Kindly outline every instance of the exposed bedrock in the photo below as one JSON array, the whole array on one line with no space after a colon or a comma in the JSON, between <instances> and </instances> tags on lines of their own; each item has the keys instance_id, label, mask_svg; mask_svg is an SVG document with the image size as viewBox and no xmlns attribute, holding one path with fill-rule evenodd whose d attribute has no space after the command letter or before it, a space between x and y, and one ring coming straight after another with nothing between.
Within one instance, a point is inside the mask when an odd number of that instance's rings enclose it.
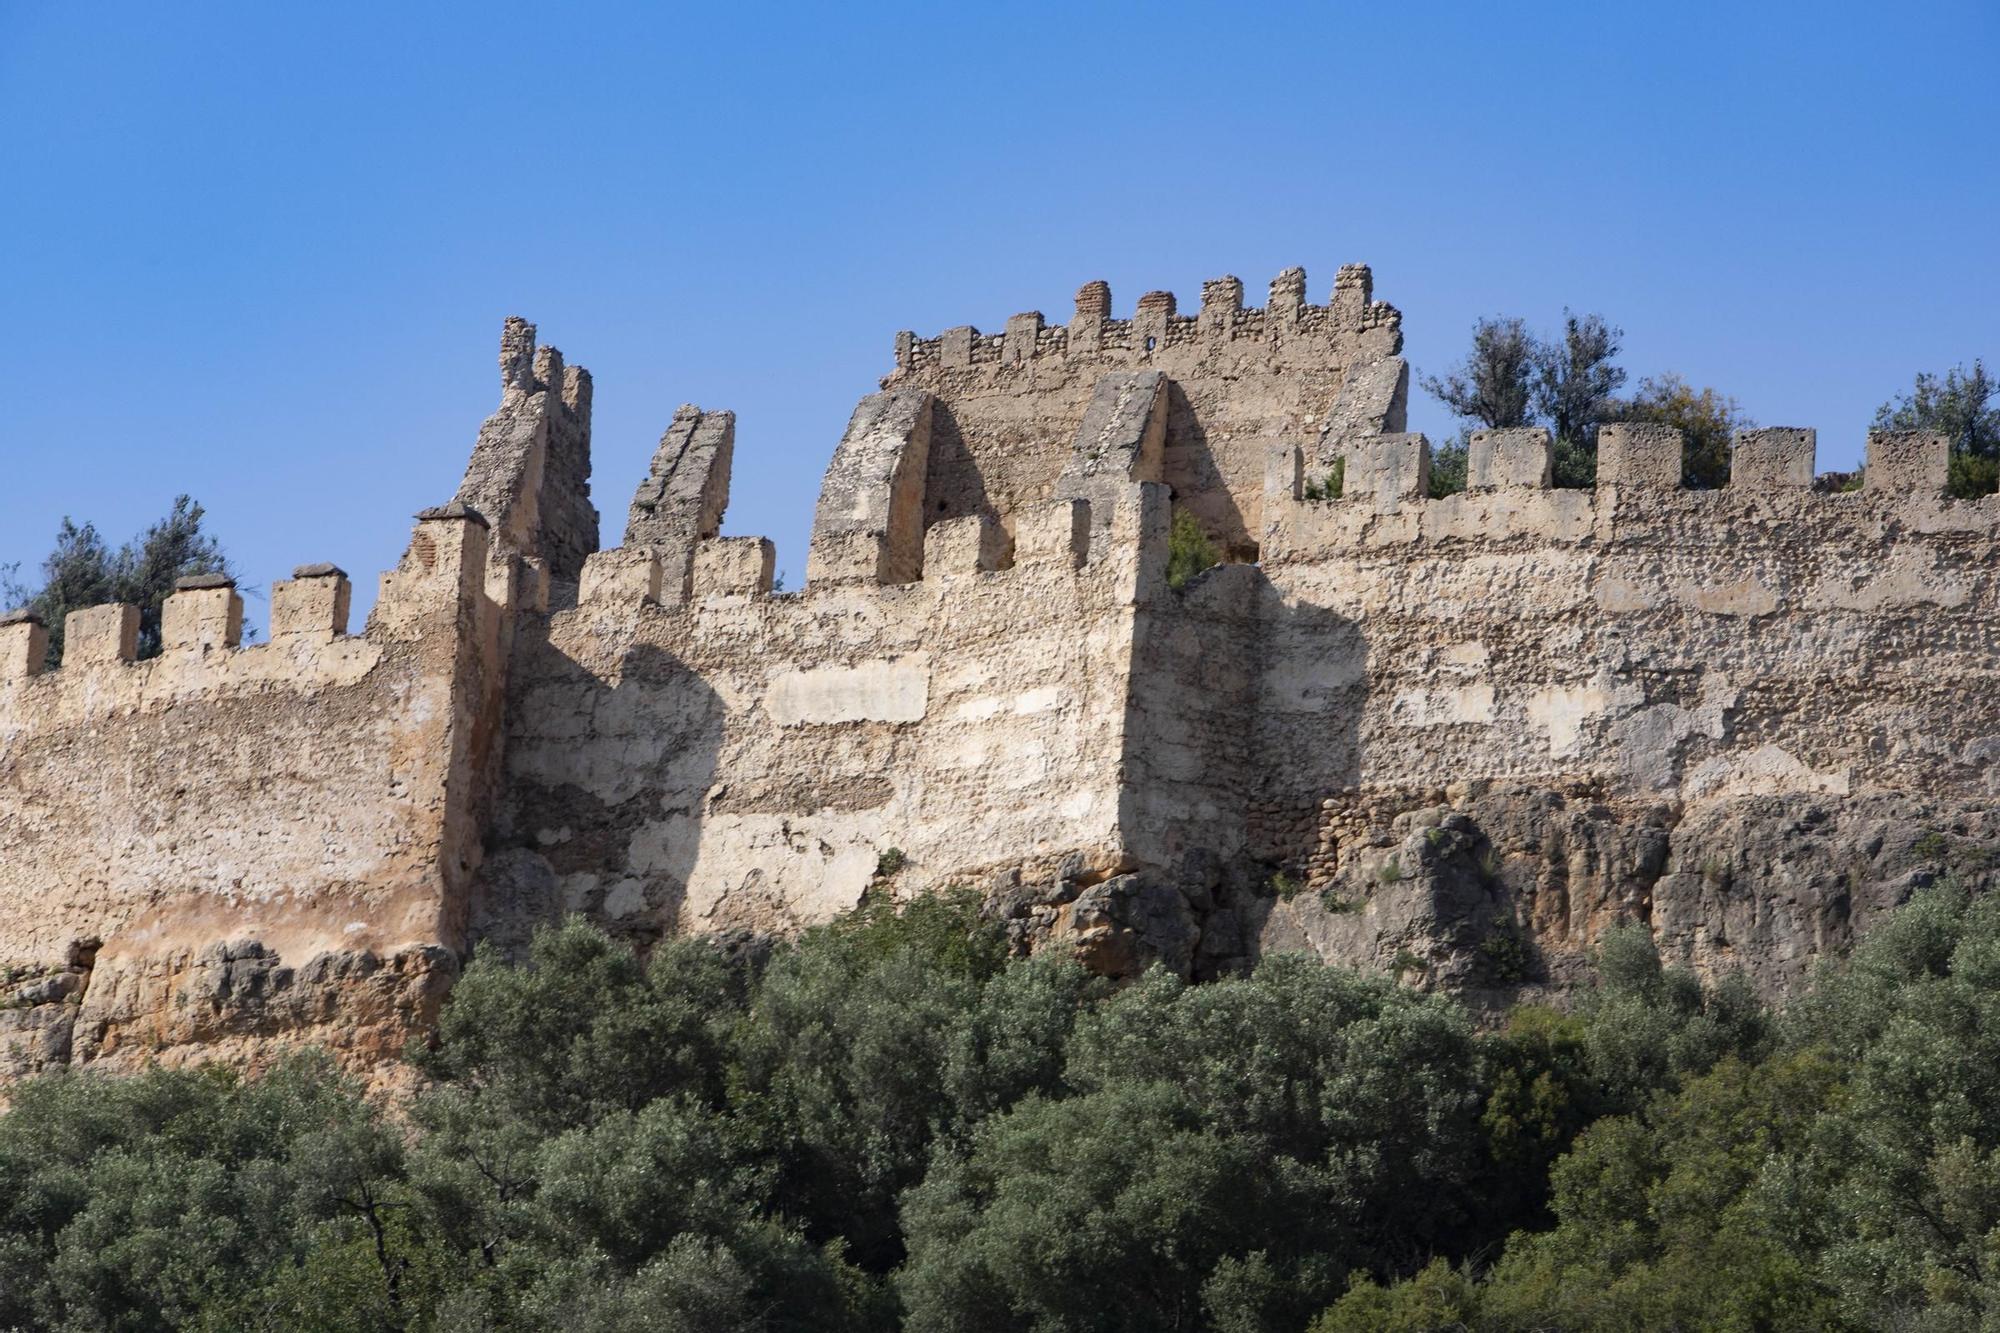
<instances>
[{"instance_id":1,"label":"exposed bedrock","mask_svg":"<svg viewBox=\"0 0 2000 1333\"><path fill-rule=\"evenodd\" d=\"M1003 884L988 894L988 911L1005 920L1022 950L1062 943L1098 970L1127 977L1156 962L1186 976L1225 974L1272 952L1312 952L1329 963L1397 975L1407 983L1452 990L1487 1003L1560 994L1590 977L1590 951L1606 929L1631 922L1647 926L1665 958L1713 977L1742 971L1762 993L1779 997L1799 986L1816 959L1841 956L1858 936L1920 889L1949 877L1977 891L2000 881L2000 812L1895 794L1843 797L1804 795L1738 797L1683 810L1668 804L1605 800L1547 788L1510 787L1434 804L1405 792L1344 801L1335 871L1306 880L1269 867L1259 876L1196 856L1174 874L1129 873L1084 889L1059 876L1040 888Z\"/></svg>"}]
</instances>

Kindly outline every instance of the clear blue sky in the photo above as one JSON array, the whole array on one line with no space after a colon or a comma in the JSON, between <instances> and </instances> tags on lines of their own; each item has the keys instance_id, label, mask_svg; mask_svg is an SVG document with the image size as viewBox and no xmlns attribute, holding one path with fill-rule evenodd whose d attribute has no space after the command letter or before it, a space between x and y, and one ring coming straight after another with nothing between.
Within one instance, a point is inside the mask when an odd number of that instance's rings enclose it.
<instances>
[{"instance_id":1,"label":"clear blue sky","mask_svg":"<svg viewBox=\"0 0 2000 1333\"><path fill-rule=\"evenodd\" d=\"M1727 389L1762 423L1819 426L1821 469L1854 463L1871 409L1924 369L2000 352L2000 7L1967 3L1106 5L1009 3L937 10L840 5L66 4L0 1L0 292L12 397L0 423L0 561L38 562L65 513L123 537L191 491L249 580L265 585L300 562L330 558L354 572L363 599L403 546L412 511L450 496L496 388L500 321L521 313L596 378L596 498L612 542L659 433L680 401L739 412L736 478L726 531L771 535L796 584L820 472L854 402L891 364L895 330L1000 325L1023 308L1065 318L1081 281L1108 278L1121 315L1144 289L1169 286L1191 305L1204 278L1235 272L1256 297L1281 267L1303 263L1319 302L1341 262L1371 262L1378 294L1404 310L1408 353L1421 371L1452 360L1475 316L1508 311L1546 326L1567 306L1604 313L1627 331L1625 365ZM1453 424L1425 398L1411 424L1441 437Z\"/></svg>"}]
</instances>

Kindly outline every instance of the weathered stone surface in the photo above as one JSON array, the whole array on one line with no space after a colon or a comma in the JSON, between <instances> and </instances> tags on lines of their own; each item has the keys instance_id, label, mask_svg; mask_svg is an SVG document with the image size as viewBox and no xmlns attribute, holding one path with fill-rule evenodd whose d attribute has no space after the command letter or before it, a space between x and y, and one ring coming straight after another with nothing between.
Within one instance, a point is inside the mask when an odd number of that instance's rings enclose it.
<instances>
[{"instance_id":1,"label":"weathered stone surface","mask_svg":"<svg viewBox=\"0 0 2000 1333\"><path fill-rule=\"evenodd\" d=\"M1741 971L1769 994L1779 995L1801 984L1814 960L1846 951L1856 936L1922 887L1949 875L1978 890L2000 881L2000 816L1987 804L1955 805L1896 795L1845 798L1801 794L1731 797L1685 809L1671 803L1612 802L1546 788L1504 788L1422 806L1432 792L1380 793L1341 802L1323 865L1305 891L1270 905L1262 926L1265 949L1310 948L1332 963L1405 972L1411 981L1503 998L1522 987L1562 989L1587 977L1590 949L1609 926L1638 923L1649 926L1666 958L1712 976Z\"/></svg>"},{"instance_id":2,"label":"weathered stone surface","mask_svg":"<svg viewBox=\"0 0 2000 1333\"><path fill-rule=\"evenodd\" d=\"M571 586L580 579L584 559L599 548L598 516L589 499L592 387L588 371L567 365L553 347L536 348L534 326L514 316L505 323L501 344L502 403L481 427L455 500L492 523L495 554L540 560L554 580Z\"/></svg>"},{"instance_id":3,"label":"weathered stone surface","mask_svg":"<svg viewBox=\"0 0 2000 1333\"><path fill-rule=\"evenodd\" d=\"M1586 976L1593 942L1620 921L1646 924L1669 957L1781 992L1921 884L1946 874L1984 888L2000 851L2000 698L1988 686L2000 657L2000 501L1944 498L1937 440L1876 436L1863 489L1813 489L1811 431L1746 434L1726 490L1681 490L1678 438L1643 426L1605 427L1596 489L1550 490L1545 435L1487 433L1468 494L1429 499L1427 442L1400 432L1399 315L1374 301L1366 270L1343 269L1326 307L1288 270L1256 311L1232 278L1207 285L1198 317L1156 292L1120 322L1101 283L1086 286L1068 326L1018 314L1002 335L899 336L897 371L858 407L824 477L804 593L775 594L769 542L716 533L728 492L722 417L678 418L640 530L662 538L600 552L587 500L588 383L511 322L502 339L503 392L455 504L423 513L362 634L347 635L348 579L314 566L273 587L269 641L243 647L231 631L233 589L187 588L170 599L164 656L133 662L136 608L76 611L62 668L44 672L42 626L0 622L0 1000L0 1078L64 1063L130 1068L148 1059L257 1061L297 1041L328 1042L379 1077L426 1023L475 940L520 950L533 927L575 911L643 946L671 932L712 932L745 949L881 894L978 884L1020 948L1059 942L1120 977L1154 964L1211 977L1288 948L1489 999L1562 991ZM1173 590L1166 581L1171 515L1192 512L1231 558ZM1313 474L1331 440L1346 464L1338 499Z\"/></svg>"},{"instance_id":4,"label":"weathered stone surface","mask_svg":"<svg viewBox=\"0 0 2000 1333\"><path fill-rule=\"evenodd\" d=\"M1509 489L1547 489L1552 485L1553 441L1547 429L1539 427L1473 431L1468 444L1467 471L1467 489L1474 492Z\"/></svg>"},{"instance_id":5,"label":"weathered stone surface","mask_svg":"<svg viewBox=\"0 0 2000 1333\"><path fill-rule=\"evenodd\" d=\"M1730 486L1736 488L1778 489L1810 487L1813 479L1816 450L1816 431L1809 429L1778 427L1738 431L1732 441Z\"/></svg>"},{"instance_id":6,"label":"weathered stone surface","mask_svg":"<svg viewBox=\"0 0 2000 1333\"><path fill-rule=\"evenodd\" d=\"M934 398L920 389L871 393L858 404L827 471L816 510L808 562L808 584L832 584L848 582L903 583L921 577L925 514L924 487L932 431Z\"/></svg>"},{"instance_id":7,"label":"weathered stone surface","mask_svg":"<svg viewBox=\"0 0 2000 1333\"><path fill-rule=\"evenodd\" d=\"M1865 484L1871 488L1905 493L1935 495L1942 493L1948 478L1950 440L1945 436L1922 432L1871 431L1868 436L1865 464Z\"/></svg>"},{"instance_id":8,"label":"weathered stone surface","mask_svg":"<svg viewBox=\"0 0 2000 1333\"><path fill-rule=\"evenodd\" d=\"M118 1068L216 1058L256 1064L299 1042L329 1046L368 1073L394 1081L401 1047L433 1017L467 943L466 910L501 732L500 615L484 596L487 530L460 517L420 521L401 566L387 576L367 635L335 638L333 593L345 618L344 578L297 579L274 588L271 640L245 648L234 640L241 604L231 587L187 589L168 598L162 657L130 661L136 610L111 606L76 613L62 668L15 680L0 672L0 980L0 1077L67 1063Z\"/></svg>"},{"instance_id":9,"label":"weathered stone surface","mask_svg":"<svg viewBox=\"0 0 2000 1333\"><path fill-rule=\"evenodd\" d=\"M1672 491L1681 485L1683 476L1684 435L1676 427L1647 423L1608 423L1599 427L1597 445L1597 483L1601 486L1625 486Z\"/></svg>"},{"instance_id":10,"label":"weathered stone surface","mask_svg":"<svg viewBox=\"0 0 2000 1333\"><path fill-rule=\"evenodd\" d=\"M1115 371L1158 371L1169 384L1158 478L1232 559L1254 559L1263 523L1265 450L1286 440L1309 447L1324 435L1351 371L1354 385L1340 412L1346 427L1379 419L1381 431L1402 431L1401 315L1390 305L1375 302L1366 266L1344 268L1328 305L1309 304L1305 271L1290 268L1273 280L1268 308L1243 308L1241 281L1226 277L1206 284L1200 313L1181 314L1173 292L1143 295L1130 319L1112 318L1112 293L1101 281L1083 286L1070 324L1039 328L1030 355L1008 354L1008 336L962 326L930 339L898 336L895 368L882 387L929 389L943 406L936 419L926 500L926 521L983 512L1002 519L1062 493L1057 483L1075 456L1076 433L1105 374Z\"/></svg>"},{"instance_id":11,"label":"weathered stone surface","mask_svg":"<svg viewBox=\"0 0 2000 1333\"><path fill-rule=\"evenodd\" d=\"M655 452L647 478L640 484L631 505L624 537L625 546L650 546L679 555L690 552L697 542L717 537L728 501L736 419L732 411L706 412L690 404L679 408Z\"/></svg>"},{"instance_id":12,"label":"weathered stone surface","mask_svg":"<svg viewBox=\"0 0 2000 1333\"><path fill-rule=\"evenodd\" d=\"M1056 498L1088 502L1094 523L1107 531L1116 500L1131 481L1160 481L1167 422L1168 380L1159 370L1121 370L1107 373L1098 379L1075 434L1071 454L1055 484Z\"/></svg>"}]
</instances>

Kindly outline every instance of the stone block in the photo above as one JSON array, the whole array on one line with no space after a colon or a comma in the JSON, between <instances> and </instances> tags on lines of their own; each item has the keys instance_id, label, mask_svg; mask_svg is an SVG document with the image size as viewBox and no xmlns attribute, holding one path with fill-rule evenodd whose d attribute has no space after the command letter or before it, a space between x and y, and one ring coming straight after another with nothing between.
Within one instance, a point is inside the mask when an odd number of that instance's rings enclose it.
<instances>
[{"instance_id":1,"label":"stone block","mask_svg":"<svg viewBox=\"0 0 2000 1333\"><path fill-rule=\"evenodd\" d=\"M1243 308L1244 286L1240 279L1232 275L1203 282L1199 318L1202 328L1209 333L1227 333L1233 326L1236 317Z\"/></svg>"},{"instance_id":2,"label":"stone block","mask_svg":"<svg viewBox=\"0 0 2000 1333\"><path fill-rule=\"evenodd\" d=\"M1656 423L1609 423L1598 428L1597 481L1599 485L1611 485L1656 490L1672 490L1682 485L1684 436L1678 428Z\"/></svg>"},{"instance_id":3,"label":"stone block","mask_svg":"<svg viewBox=\"0 0 2000 1333\"><path fill-rule=\"evenodd\" d=\"M924 577L928 579L997 570L1005 563L1006 533L986 514L976 514L938 521L926 533Z\"/></svg>"},{"instance_id":4,"label":"stone block","mask_svg":"<svg viewBox=\"0 0 2000 1333\"><path fill-rule=\"evenodd\" d=\"M719 537L699 543L694 552L692 583L693 596L699 600L764 596L772 592L775 567L775 551L772 543L764 537Z\"/></svg>"},{"instance_id":5,"label":"stone block","mask_svg":"<svg viewBox=\"0 0 2000 1333\"><path fill-rule=\"evenodd\" d=\"M1336 328L1344 330L1358 330L1363 326L1372 297L1372 272L1369 266L1364 264L1343 265L1338 271L1331 301L1331 316Z\"/></svg>"},{"instance_id":6,"label":"stone block","mask_svg":"<svg viewBox=\"0 0 2000 1333\"><path fill-rule=\"evenodd\" d=\"M140 610L130 604L106 604L71 612L65 619L63 661L64 666L89 666L135 661Z\"/></svg>"},{"instance_id":7,"label":"stone block","mask_svg":"<svg viewBox=\"0 0 2000 1333\"><path fill-rule=\"evenodd\" d=\"M0 615L0 680L18 679L40 674L45 664L48 638L46 628L39 617L30 612L23 610Z\"/></svg>"},{"instance_id":8,"label":"stone block","mask_svg":"<svg viewBox=\"0 0 2000 1333\"><path fill-rule=\"evenodd\" d=\"M1067 499L1027 508L1016 519L1015 565L1057 564L1073 569L1083 565L1090 553L1092 505L1083 499Z\"/></svg>"},{"instance_id":9,"label":"stone block","mask_svg":"<svg viewBox=\"0 0 2000 1333\"><path fill-rule=\"evenodd\" d=\"M428 601L443 592L465 599L483 588L491 531L483 514L463 502L456 501L420 511L408 546L395 571L384 579L385 595L394 601L413 596Z\"/></svg>"},{"instance_id":10,"label":"stone block","mask_svg":"<svg viewBox=\"0 0 2000 1333\"><path fill-rule=\"evenodd\" d=\"M1510 489L1549 489L1553 478L1553 445L1549 430L1539 427L1480 430L1470 437L1468 457L1468 491L1484 491Z\"/></svg>"},{"instance_id":11,"label":"stone block","mask_svg":"<svg viewBox=\"0 0 2000 1333\"><path fill-rule=\"evenodd\" d=\"M1044 326L1044 317L1039 311L1013 315L1007 320L1003 334L1002 361L1007 364L1019 364L1033 357L1039 335Z\"/></svg>"},{"instance_id":12,"label":"stone block","mask_svg":"<svg viewBox=\"0 0 2000 1333\"><path fill-rule=\"evenodd\" d=\"M1815 471L1816 431L1809 428L1776 427L1739 431L1733 437L1729 487L1777 490L1811 488Z\"/></svg>"},{"instance_id":13,"label":"stone block","mask_svg":"<svg viewBox=\"0 0 2000 1333\"><path fill-rule=\"evenodd\" d=\"M696 542L717 536L729 498L735 427L733 411L705 411L688 403L679 408L656 448L646 479L640 483L629 508L623 546L655 546L663 551L692 547Z\"/></svg>"},{"instance_id":14,"label":"stone block","mask_svg":"<svg viewBox=\"0 0 2000 1333\"><path fill-rule=\"evenodd\" d=\"M1152 354L1166 345L1168 323L1178 314L1175 295L1168 291L1151 291L1139 298L1131 326L1132 352L1138 355Z\"/></svg>"},{"instance_id":15,"label":"stone block","mask_svg":"<svg viewBox=\"0 0 2000 1333\"><path fill-rule=\"evenodd\" d=\"M1264 457L1264 494L1268 502L1272 497L1295 500L1301 498L1304 476L1303 460L1304 451L1294 443L1281 441L1268 444Z\"/></svg>"},{"instance_id":16,"label":"stone block","mask_svg":"<svg viewBox=\"0 0 2000 1333\"><path fill-rule=\"evenodd\" d=\"M1321 457L1331 457L1351 443L1374 435L1403 433L1406 424L1409 366L1400 355L1350 365L1321 432Z\"/></svg>"},{"instance_id":17,"label":"stone block","mask_svg":"<svg viewBox=\"0 0 2000 1333\"><path fill-rule=\"evenodd\" d=\"M1108 556L1123 550L1137 552L1129 596L1142 601L1165 588L1173 513L1171 488L1163 482L1141 482L1128 485L1117 502L1110 527Z\"/></svg>"},{"instance_id":18,"label":"stone block","mask_svg":"<svg viewBox=\"0 0 2000 1333\"><path fill-rule=\"evenodd\" d=\"M1367 437L1347 446L1342 496L1377 501L1421 500L1428 498L1431 460L1429 442L1420 432Z\"/></svg>"},{"instance_id":19,"label":"stone block","mask_svg":"<svg viewBox=\"0 0 2000 1333\"><path fill-rule=\"evenodd\" d=\"M329 563L297 567L293 579L277 581L272 588L270 629L272 642L296 640L328 640L347 632L351 601L351 583L344 572Z\"/></svg>"},{"instance_id":20,"label":"stone block","mask_svg":"<svg viewBox=\"0 0 2000 1333\"><path fill-rule=\"evenodd\" d=\"M1305 304L1307 288L1307 274L1303 267L1290 267L1280 272L1270 283L1267 301L1267 318L1282 324L1296 323L1300 311Z\"/></svg>"},{"instance_id":21,"label":"stone block","mask_svg":"<svg viewBox=\"0 0 2000 1333\"><path fill-rule=\"evenodd\" d=\"M660 602L663 584L662 565L657 551L649 547L621 547L591 554L585 560L579 590L579 599L581 603Z\"/></svg>"},{"instance_id":22,"label":"stone block","mask_svg":"<svg viewBox=\"0 0 2000 1333\"><path fill-rule=\"evenodd\" d=\"M867 394L857 406L823 478L808 554L807 584L870 581L896 584L920 578L923 555L923 494L928 461L934 398L920 389Z\"/></svg>"},{"instance_id":23,"label":"stone block","mask_svg":"<svg viewBox=\"0 0 2000 1333\"><path fill-rule=\"evenodd\" d=\"M241 638L243 603L231 579L213 575L179 580L176 591L166 599L162 610L161 635L164 652L202 654L238 647Z\"/></svg>"},{"instance_id":24,"label":"stone block","mask_svg":"<svg viewBox=\"0 0 2000 1333\"><path fill-rule=\"evenodd\" d=\"M971 326L958 326L944 331L939 338L939 363L947 368L966 367L972 364L972 349L978 331Z\"/></svg>"},{"instance_id":25,"label":"stone block","mask_svg":"<svg viewBox=\"0 0 2000 1333\"><path fill-rule=\"evenodd\" d=\"M1867 437L1864 485L1867 489L1933 496L1942 495L1949 473L1949 438L1941 434L1911 431L1871 431Z\"/></svg>"},{"instance_id":26,"label":"stone block","mask_svg":"<svg viewBox=\"0 0 2000 1333\"><path fill-rule=\"evenodd\" d=\"M1077 292L1074 315L1068 326L1067 350L1071 355L1096 353L1101 350L1105 322L1110 317L1112 296L1108 284L1101 280L1084 284Z\"/></svg>"}]
</instances>

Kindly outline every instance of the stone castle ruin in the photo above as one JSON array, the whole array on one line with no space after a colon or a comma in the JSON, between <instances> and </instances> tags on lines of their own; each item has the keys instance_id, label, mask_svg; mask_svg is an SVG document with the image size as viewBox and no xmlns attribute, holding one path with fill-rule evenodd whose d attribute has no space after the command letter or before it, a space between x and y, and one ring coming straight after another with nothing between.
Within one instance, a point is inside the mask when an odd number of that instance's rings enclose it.
<instances>
[{"instance_id":1,"label":"stone castle ruin","mask_svg":"<svg viewBox=\"0 0 2000 1333\"><path fill-rule=\"evenodd\" d=\"M590 487L591 378L512 319L501 338L501 405L481 428L458 496L421 514L364 627L350 625L348 575L316 564L273 586L268 641L241 645L241 598L225 580L192 580L167 603L162 657L135 662L135 609L103 605L71 616L61 668L42 671L46 628L19 613L0 622L0 1073L211 1058L250 1061L286 1042L323 1042L358 1067L383 1069L430 1020L475 943L518 950L534 926L576 911L641 944L674 931L750 939L832 917L867 896L975 888L1024 949L1062 940L1117 976L1154 963L1204 977L1289 949L1483 997L1570 986L1608 925L1645 921L1667 957L1779 991L1930 877L1982 878L1999 841L2000 499L1945 499L1945 439L1874 434L1860 491L1816 489L1811 429L1744 432L1724 490L1683 490L1679 437L1657 426L1605 426L1594 490L1551 489L1551 440L1538 429L1475 434L1466 494L1428 499L1429 443L1406 430L1400 316L1351 265L1316 306L1300 269L1280 274L1257 309L1234 277L1205 283L1197 312L1156 291L1119 319L1104 283L1085 285L1067 325L1016 314L999 333L898 334L893 370L858 404L824 474L803 592L774 593L771 543L721 534L736 443L732 413L685 407L673 416L615 547L603 547ZM1224 561L1176 589L1165 574L1175 511L1196 519Z\"/></svg>"}]
</instances>

